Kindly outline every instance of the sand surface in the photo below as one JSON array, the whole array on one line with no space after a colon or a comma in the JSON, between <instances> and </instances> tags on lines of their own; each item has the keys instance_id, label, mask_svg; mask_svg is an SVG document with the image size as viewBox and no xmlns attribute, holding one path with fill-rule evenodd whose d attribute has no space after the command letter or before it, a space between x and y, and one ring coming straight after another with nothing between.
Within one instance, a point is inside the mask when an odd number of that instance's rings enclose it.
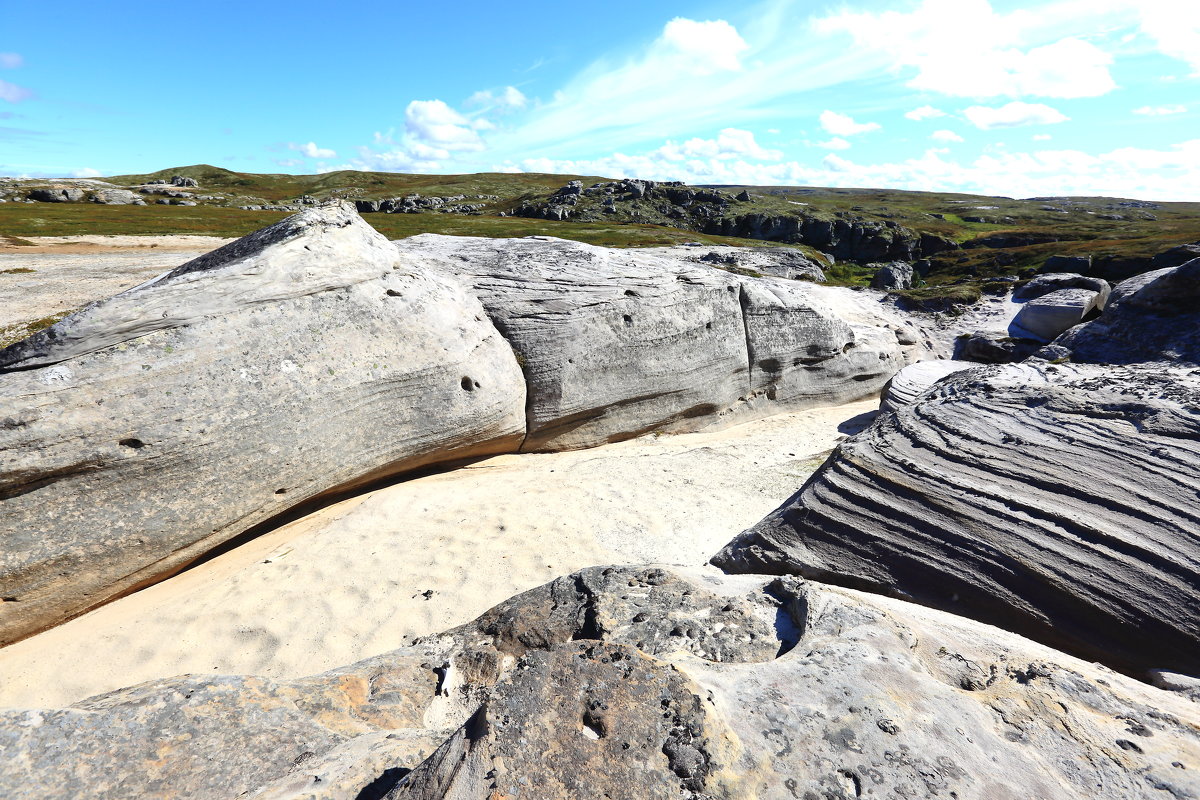
<instances>
[{"instance_id":1,"label":"sand surface","mask_svg":"<svg viewBox=\"0 0 1200 800\"><path fill-rule=\"evenodd\" d=\"M203 236L64 236L28 238L35 246L4 246L0 240L0 341L5 340L4 331L11 328L14 336L22 332L15 327L35 320L75 310L95 301L109 297L233 240Z\"/></svg>"},{"instance_id":2,"label":"sand surface","mask_svg":"<svg viewBox=\"0 0 1200 800\"><path fill-rule=\"evenodd\" d=\"M595 564L652 562L699 565L740 531L756 522L792 495L842 437L861 428L878 403L873 400L773 417L714 432L641 438L599 448L565 453L509 455L483 460L464 468L402 482L333 504L157 585L117 601L52 630L0 650L0 706L60 706L103 691L181 673L251 673L283 677L313 673L393 649L414 638L466 622L502 600L574 570Z\"/></svg>"}]
</instances>

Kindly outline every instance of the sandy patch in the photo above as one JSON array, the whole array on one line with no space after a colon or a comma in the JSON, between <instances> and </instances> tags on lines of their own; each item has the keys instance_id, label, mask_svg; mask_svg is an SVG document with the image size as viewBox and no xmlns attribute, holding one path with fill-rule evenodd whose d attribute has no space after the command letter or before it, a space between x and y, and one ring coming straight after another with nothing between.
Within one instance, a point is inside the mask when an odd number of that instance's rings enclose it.
<instances>
[{"instance_id":1,"label":"sandy patch","mask_svg":"<svg viewBox=\"0 0 1200 800\"><path fill-rule=\"evenodd\" d=\"M34 237L35 247L0 247L0 343L24 336L27 323L75 310L95 301L107 298L184 263L232 240L205 236L72 236L68 237Z\"/></svg>"},{"instance_id":2,"label":"sandy patch","mask_svg":"<svg viewBox=\"0 0 1200 800\"><path fill-rule=\"evenodd\" d=\"M252 673L280 677L309 674L393 649L412 638L466 622L498 602L562 574L593 564L655 562L698 566L737 533L760 519L794 493L846 431L855 432L878 403L870 401L767 418L716 432L642 438L590 450L550 454L507 455L477 462L469 467L399 483L327 507L171 579L113 603L52 630L0 650L0 706L60 706L93 694L150 679L184 673Z\"/></svg>"}]
</instances>

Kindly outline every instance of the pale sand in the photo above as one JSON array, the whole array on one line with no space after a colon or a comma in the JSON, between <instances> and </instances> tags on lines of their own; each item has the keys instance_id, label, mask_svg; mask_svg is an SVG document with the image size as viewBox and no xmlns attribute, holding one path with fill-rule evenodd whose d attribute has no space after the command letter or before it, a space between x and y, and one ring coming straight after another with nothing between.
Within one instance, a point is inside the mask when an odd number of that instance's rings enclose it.
<instances>
[{"instance_id":1,"label":"pale sand","mask_svg":"<svg viewBox=\"0 0 1200 800\"><path fill-rule=\"evenodd\" d=\"M251 673L280 677L307 675L387 651L413 638L465 623L503 599L589 565L653 562L700 565L736 534L759 520L794 493L846 431L855 432L877 405L876 400L768 418L716 432L642 438L591 450L495 457L458 470L410 480L332 505L177 576L47 632L0 650L0 706L60 706L103 691L180 673Z\"/></svg>"},{"instance_id":2,"label":"pale sand","mask_svg":"<svg viewBox=\"0 0 1200 800\"><path fill-rule=\"evenodd\" d=\"M8 338L25 334L24 330L17 327L32 321L76 310L92 302L106 298L158 275L233 240L206 236L102 236L28 237L36 246L5 246L0 239L0 341L6 340L5 330L11 329ZM34 270L30 272L16 272L12 270Z\"/></svg>"}]
</instances>

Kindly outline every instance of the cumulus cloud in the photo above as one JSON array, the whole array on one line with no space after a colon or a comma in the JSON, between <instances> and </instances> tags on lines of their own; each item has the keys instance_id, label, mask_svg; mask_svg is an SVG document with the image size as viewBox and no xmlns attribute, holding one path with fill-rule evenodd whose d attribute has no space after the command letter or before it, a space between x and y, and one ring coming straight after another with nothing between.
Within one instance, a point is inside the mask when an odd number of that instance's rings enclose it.
<instances>
[{"instance_id":1,"label":"cumulus cloud","mask_svg":"<svg viewBox=\"0 0 1200 800\"><path fill-rule=\"evenodd\" d=\"M443 101L436 100L419 100L410 102L405 111L405 126L408 136L416 142L444 151L476 151L484 149L484 145L478 134L471 126L471 120L452 108Z\"/></svg>"},{"instance_id":2,"label":"cumulus cloud","mask_svg":"<svg viewBox=\"0 0 1200 800\"><path fill-rule=\"evenodd\" d=\"M943 129L935 131L931 135L932 139L939 142L950 143L964 142L964 138L951 130Z\"/></svg>"},{"instance_id":3,"label":"cumulus cloud","mask_svg":"<svg viewBox=\"0 0 1200 800\"><path fill-rule=\"evenodd\" d=\"M722 71L737 71L741 69L740 57L749 47L733 25L724 20L699 21L678 17L667 23L658 42L687 69L698 75L707 75Z\"/></svg>"},{"instance_id":4,"label":"cumulus cloud","mask_svg":"<svg viewBox=\"0 0 1200 800\"><path fill-rule=\"evenodd\" d=\"M850 116L829 110L824 110L820 116L820 123L823 129L836 136L852 136L880 129L880 125L874 122L858 123Z\"/></svg>"},{"instance_id":5,"label":"cumulus cloud","mask_svg":"<svg viewBox=\"0 0 1200 800\"><path fill-rule=\"evenodd\" d=\"M0 52L0 68L11 69L20 67L24 64L23 59L19 54L10 52Z\"/></svg>"},{"instance_id":6,"label":"cumulus cloud","mask_svg":"<svg viewBox=\"0 0 1200 800\"><path fill-rule=\"evenodd\" d=\"M962 97L1024 96L1029 95L1060 98L1097 97L1117 88L1109 70L1113 56L1090 42L1069 35L1046 41L1048 23L1040 20L1043 8L1036 13L1020 10L1007 14L995 12L988 0L924 0L912 11L857 12L845 10L816 21L816 30L826 34L848 34L861 49L886 56L895 70L916 70L907 85L917 89ZM1056 17L1051 9L1046 18L1052 22Z\"/></svg>"},{"instance_id":7,"label":"cumulus cloud","mask_svg":"<svg viewBox=\"0 0 1200 800\"><path fill-rule=\"evenodd\" d=\"M294 151L298 151L308 158L317 159L325 159L334 158L338 155L334 150L325 148L318 147L313 141L304 144L288 143L288 148Z\"/></svg>"},{"instance_id":8,"label":"cumulus cloud","mask_svg":"<svg viewBox=\"0 0 1200 800\"><path fill-rule=\"evenodd\" d=\"M33 97L33 92L25 88L6 81L0 80L0 99L12 103L16 103Z\"/></svg>"},{"instance_id":9,"label":"cumulus cloud","mask_svg":"<svg viewBox=\"0 0 1200 800\"><path fill-rule=\"evenodd\" d=\"M972 106L965 109L963 113L970 122L980 129L986 130L1040 124L1052 124L1064 122L1070 118L1053 108L1043 104L1033 104L1015 101L997 108L984 106Z\"/></svg>"},{"instance_id":10,"label":"cumulus cloud","mask_svg":"<svg viewBox=\"0 0 1200 800\"><path fill-rule=\"evenodd\" d=\"M1165 116L1186 113L1187 107L1180 104L1173 105L1151 106L1143 106L1133 110L1134 114L1149 116Z\"/></svg>"},{"instance_id":11,"label":"cumulus cloud","mask_svg":"<svg viewBox=\"0 0 1200 800\"><path fill-rule=\"evenodd\" d=\"M70 177L77 178L89 178L100 177L103 173L94 168L88 167L84 167L70 172Z\"/></svg>"},{"instance_id":12,"label":"cumulus cloud","mask_svg":"<svg viewBox=\"0 0 1200 800\"><path fill-rule=\"evenodd\" d=\"M500 90L485 90L477 91L468 98L466 105L473 107L480 107L486 110L519 110L525 108L528 103L528 99L518 88L511 86L507 86Z\"/></svg>"},{"instance_id":13,"label":"cumulus cloud","mask_svg":"<svg viewBox=\"0 0 1200 800\"><path fill-rule=\"evenodd\" d=\"M915 121L919 121L946 116L946 113L937 108L929 105L925 105L905 113L904 116L908 119Z\"/></svg>"}]
</instances>

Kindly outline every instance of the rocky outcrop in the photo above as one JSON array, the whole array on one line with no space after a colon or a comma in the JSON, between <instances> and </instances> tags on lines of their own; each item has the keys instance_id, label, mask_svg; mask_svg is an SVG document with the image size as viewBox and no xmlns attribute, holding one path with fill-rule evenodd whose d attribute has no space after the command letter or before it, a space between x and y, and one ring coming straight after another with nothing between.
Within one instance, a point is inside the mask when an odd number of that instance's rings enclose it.
<instances>
[{"instance_id":1,"label":"rocky outcrop","mask_svg":"<svg viewBox=\"0 0 1200 800\"><path fill-rule=\"evenodd\" d=\"M469 285L516 353L528 382L527 418L529 430L523 450L555 450L591 446L656 430L683 430L775 411L860 398L876 392L906 358L900 339L913 344L916 334L877 302L852 300L850 291L825 289L806 283L739 276L693 261L596 247L547 237L501 240L421 235L397 242L399 250L435 264Z\"/></svg>"},{"instance_id":2,"label":"rocky outcrop","mask_svg":"<svg viewBox=\"0 0 1200 800\"><path fill-rule=\"evenodd\" d=\"M1157 254L1151 259L1150 266L1154 270L1180 266L1196 259L1200 258L1200 242L1175 246Z\"/></svg>"},{"instance_id":3,"label":"rocky outcrop","mask_svg":"<svg viewBox=\"0 0 1200 800\"><path fill-rule=\"evenodd\" d=\"M85 195L83 189L72 187L55 186L44 188L36 188L29 191L28 199L39 202L79 202L83 200Z\"/></svg>"},{"instance_id":4,"label":"rocky outcrop","mask_svg":"<svg viewBox=\"0 0 1200 800\"><path fill-rule=\"evenodd\" d=\"M1046 259L1039 271L1043 273L1074 273L1085 274L1090 271L1092 264L1092 256L1075 256L1053 255Z\"/></svg>"},{"instance_id":5,"label":"rocky outcrop","mask_svg":"<svg viewBox=\"0 0 1200 800\"><path fill-rule=\"evenodd\" d=\"M885 290L907 289L912 288L914 269L912 265L905 262L895 262L887 264L877 265L877 270L871 280L871 287L876 289Z\"/></svg>"},{"instance_id":6,"label":"rocky outcrop","mask_svg":"<svg viewBox=\"0 0 1200 800\"><path fill-rule=\"evenodd\" d=\"M918 798L1089 797L1187 797L1200 791L1193 766L1200 757L1196 707L1185 695L1157 689L987 626L914 605L790 578L737 578L662 569L596 567L562 578L507 601L466 626L346 667L292 682L230 676L172 678L96 697L64 709L0 711L0 792L14 799L252 796L284 800L376 797L434 799L536 796L553 800L584 797L697 798L898 796Z\"/></svg>"},{"instance_id":7,"label":"rocky outcrop","mask_svg":"<svg viewBox=\"0 0 1200 800\"><path fill-rule=\"evenodd\" d=\"M123 189L100 189L95 192L92 199L95 203L111 205L145 205L145 201L135 193L131 191Z\"/></svg>"},{"instance_id":8,"label":"rocky outcrop","mask_svg":"<svg viewBox=\"0 0 1200 800\"><path fill-rule=\"evenodd\" d=\"M1035 353L1040 347L1042 343L1036 340L1009 336L983 331L976 331L959 337L955 342L954 358L964 361L989 364L1009 363L1022 361Z\"/></svg>"},{"instance_id":9,"label":"rocky outcrop","mask_svg":"<svg viewBox=\"0 0 1200 800\"><path fill-rule=\"evenodd\" d=\"M1152 361L1200 363L1200 258L1178 267L1162 269L1140 275L1119 284L1110 298L1108 307L1100 317L1068 332L1056 340L1055 344L1069 350L1073 361L1118 364Z\"/></svg>"},{"instance_id":10,"label":"rocky outcrop","mask_svg":"<svg viewBox=\"0 0 1200 800\"><path fill-rule=\"evenodd\" d=\"M819 263L796 247L763 247L753 248L721 247L708 249L696 257L696 261L708 264L737 274L779 277L791 280L825 281L825 274ZM664 254L680 257L682 248L663 249ZM830 258L827 263L833 263Z\"/></svg>"},{"instance_id":11,"label":"rocky outcrop","mask_svg":"<svg viewBox=\"0 0 1200 800\"><path fill-rule=\"evenodd\" d=\"M1162 365L1108 367L1031 364L976 368L945 379L913 404L880 416L870 428L842 445L794 498L716 555L714 563L732 572L792 573L900 596L1017 631L1046 643L1128 670L1165 669L1194 674L1200 669L1200 564L1194 539L1200 516L1194 489L1200 482L1200 379L1190 368Z\"/></svg>"},{"instance_id":12,"label":"rocky outcrop","mask_svg":"<svg viewBox=\"0 0 1200 800\"><path fill-rule=\"evenodd\" d=\"M129 291L86 308L0 354L0 643L11 642L175 571L214 547L307 500L436 462L516 450L524 435L524 382L516 360L473 296L395 249L345 205L310 210L223 247Z\"/></svg>"}]
</instances>

